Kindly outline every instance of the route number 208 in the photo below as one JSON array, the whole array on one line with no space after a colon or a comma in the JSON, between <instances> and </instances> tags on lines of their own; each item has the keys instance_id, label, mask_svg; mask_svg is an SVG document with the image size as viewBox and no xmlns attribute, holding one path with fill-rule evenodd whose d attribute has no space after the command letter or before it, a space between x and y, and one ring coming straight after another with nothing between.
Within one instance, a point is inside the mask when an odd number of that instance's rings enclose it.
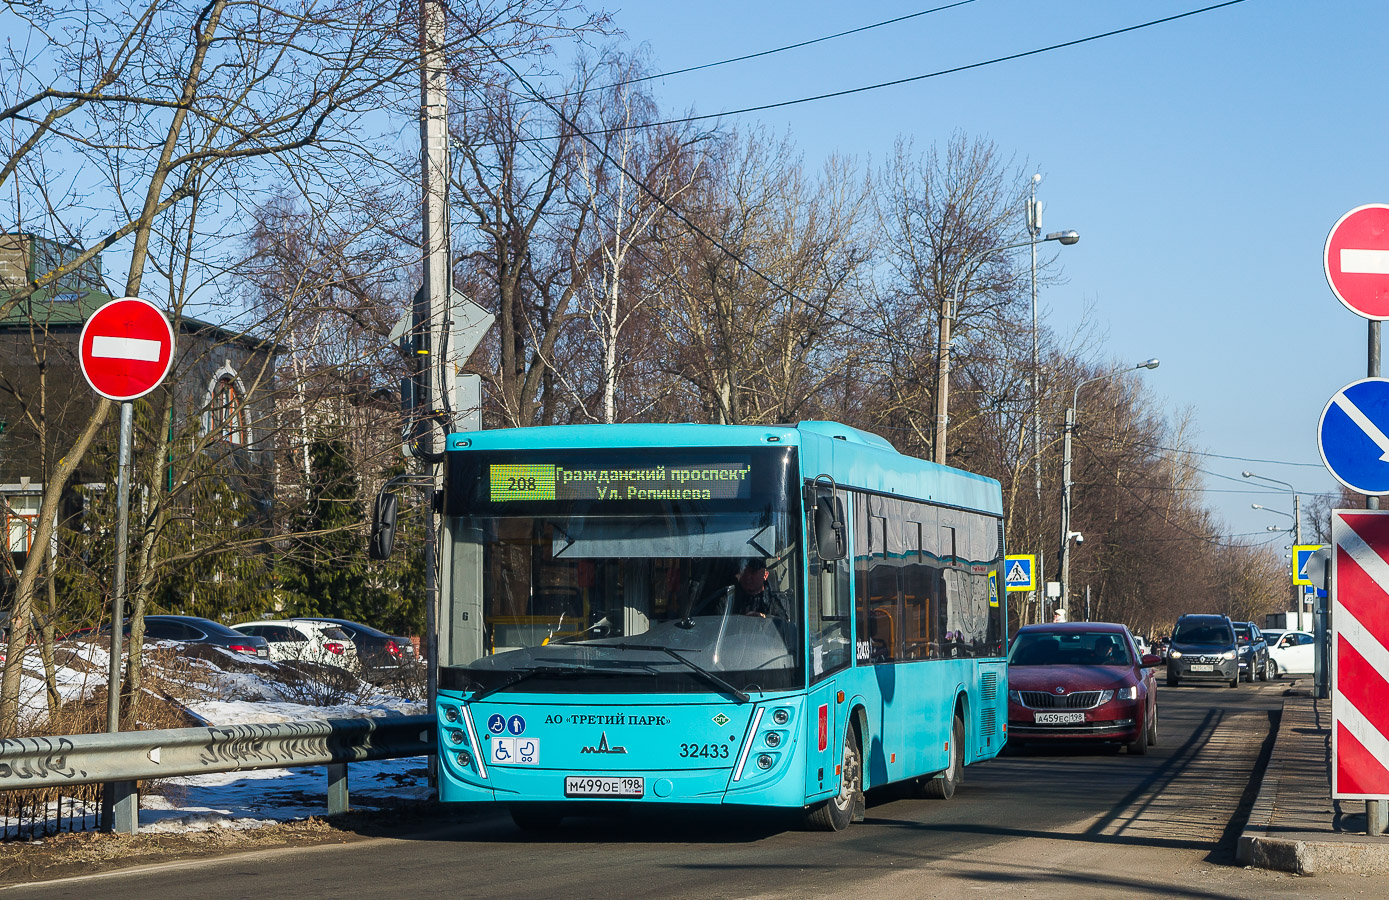
<instances>
[{"instance_id":1,"label":"route number 208","mask_svg":"<svg viewBox=\"0 0 1389 900\"><path fill-rule=\"evenodd\" d=\"M518 491L533 491L537 490L537 479L534 477L507 477L507 491L515 492Z\"/></svg>"}]
</instances>

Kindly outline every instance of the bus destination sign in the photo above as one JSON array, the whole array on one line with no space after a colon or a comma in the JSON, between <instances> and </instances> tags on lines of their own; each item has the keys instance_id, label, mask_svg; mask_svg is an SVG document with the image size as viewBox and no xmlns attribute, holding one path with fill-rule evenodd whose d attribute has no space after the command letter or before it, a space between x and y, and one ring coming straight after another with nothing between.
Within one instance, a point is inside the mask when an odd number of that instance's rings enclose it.
<instances>
[{"instance_id":1,"label":"bus destination sign","mask_svg":"<svg viewBox=\"0 0 1389 900\"><path fill-rule=\"evenodd\" d=\"M492 502L567 500L630 501L747 499L751 494L751 465L747 463L719 462L706 464L660 465L647 468L572 467L553 464L494 464L490 466L490 498Z\"/></svg>"}]
</instances>

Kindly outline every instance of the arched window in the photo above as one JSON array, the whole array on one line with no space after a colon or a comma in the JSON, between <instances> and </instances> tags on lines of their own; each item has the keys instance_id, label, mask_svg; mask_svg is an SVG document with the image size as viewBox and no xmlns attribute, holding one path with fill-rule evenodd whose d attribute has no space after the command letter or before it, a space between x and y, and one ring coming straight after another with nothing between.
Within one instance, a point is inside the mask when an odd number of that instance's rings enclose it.
<instances>
[{"instance_id":1,"label":"arched window","mask_svg":"<svg viewBox=\"0 0 1389 900\"><path fill-rule=\"evenodd\" d=\"M230 375L223 375L213 384L209 406L211 429L213 435L232 444L240 446L246 443L247 430L245 420L244 399L238 390L235 378Z\"/></svg>"}]
</instances>

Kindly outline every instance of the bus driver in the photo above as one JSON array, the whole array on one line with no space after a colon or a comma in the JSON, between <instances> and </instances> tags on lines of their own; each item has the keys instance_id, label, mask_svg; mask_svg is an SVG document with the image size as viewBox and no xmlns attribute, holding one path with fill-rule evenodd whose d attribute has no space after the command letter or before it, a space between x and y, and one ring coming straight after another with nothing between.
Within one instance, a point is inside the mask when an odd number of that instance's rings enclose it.
<instances>
[{"instance_id":1,"label":"bus driver","mask_svg":"<svg viewBox=\"0 0 1389 900\"><path fill-rule=\"evenodd\" d=\"M765 561L760 558L746 558L741 563L733 584L732 613L765 618L771 617L786 620L790 619L786 593L772 590L768 585L769 575Z\"/></svg>"}]
</instances>

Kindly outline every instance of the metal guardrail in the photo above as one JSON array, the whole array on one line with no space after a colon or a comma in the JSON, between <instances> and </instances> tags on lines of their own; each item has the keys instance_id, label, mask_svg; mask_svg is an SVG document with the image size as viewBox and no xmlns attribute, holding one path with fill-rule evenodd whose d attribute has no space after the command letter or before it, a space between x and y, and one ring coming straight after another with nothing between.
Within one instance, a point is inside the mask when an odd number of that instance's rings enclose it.
<instances>
[{"instance_id":1,"label":"metal guardrail","mask_svg":"<svg viewBox=\"0 0 1389 900\"><path fill-rule=\"evenodd\" d=\"M328 765L328 813L344 812L348 807L347 763L432 754L435 750L435 720L429 716L337 719L265 724L247 724L115 733L0 739L0 792L105 782L126 786L113 802L119 806L125 798L135 799L131 783L141 780L258 769ZM139 810L132 801L115 815L116 830L134 833Z\"/></svg>"}]
</instances>

